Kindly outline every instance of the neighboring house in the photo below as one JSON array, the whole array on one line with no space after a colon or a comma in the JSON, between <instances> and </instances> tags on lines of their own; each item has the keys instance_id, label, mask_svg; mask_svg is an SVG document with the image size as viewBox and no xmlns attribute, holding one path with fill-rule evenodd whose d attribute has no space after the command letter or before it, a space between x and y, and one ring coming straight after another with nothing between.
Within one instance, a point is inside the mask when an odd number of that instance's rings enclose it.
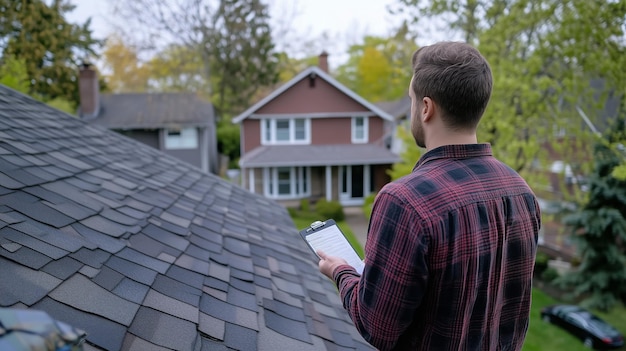
<instances>
[{"instance_id":1,"label":"neighboring house","mask_svg":"<svg viewBox=\"0 0 626 351\"><path fill-rule=\"evenodd\" d=\"M344 205L360 205L369 194L377 191L390 180L386 172L391 165L400 159L385 146L388 123L393 121L393 117L344 86L327 73L327 57L323 53L320 57L320 67L309 67L238 116L233 121L241 124L241 157L240 162L242 185L251 192L258 193L287 205L295 203L300 199L310 198L315 201L321 198L340 201Z\"/></svg>"},{"instance_id":2,"label":"neighboring house","mask_svg":"<svg viewBox=\"0 0 626 351\"><path fill-rule=\"evenodd\" d=\"M411 102L409 95L394 101L379 102L375 105L393 117L393 122L390 123L388 129L387 127L388 132L385 139L385 142L393 153L400 154L404 149L403 141L398 136L398 128L403 128L410 132L410 124Z\"/></svg>"},{"instance_id":3,"label":"neighboring house","mask_svg":"<svg viewBox=\"0 0 626 351\"><path fill-rule=\"evenodd\" d=\"M198 167L205 172L218 174L218 164L216 126L213 105L200 99L193 93L143 93L99 94L97 73L90 65L84 64L79 73L79 90L81 103L78 114L87 123L100 125L130 137Z\"/></svg>"},{"instance_id":4,"label":"neighboring house","mask_svg":"<svg viewBox=\"0 0 626 351\"><path fill-rule=\"evenodd\" d=\"M157 150L98 126L94 126L0 85L0 307L43 310L53 318L87 331L86 350L372 350L359 335L343 308L334 284L319 272L315 256L300 237L286 210L279 205Z\"/></svg>"}]
</instances>

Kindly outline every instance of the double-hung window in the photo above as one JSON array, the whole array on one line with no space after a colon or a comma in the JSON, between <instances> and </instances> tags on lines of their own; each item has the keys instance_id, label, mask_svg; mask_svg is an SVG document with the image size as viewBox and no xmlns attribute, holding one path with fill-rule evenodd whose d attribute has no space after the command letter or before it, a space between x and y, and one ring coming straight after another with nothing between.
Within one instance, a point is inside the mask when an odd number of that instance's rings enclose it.
<instances>
[{"instance_id":1,"label":"double-hung window","mask_svg":"<svg viewBox=\"0 0 626 351\"><path fill-rule=\"evenodd\" d=\"M310 144L310 119L291 119L266 119L262 120L261 127L262 143L266 145L269 144Z\"/></svg>"},{"instance_id":2,"label":"double-hung window","mask_svg":"<svg viewBox=\"0 0 626 351\"><path fill-rule=\"evenodd\" d=\"M351 128L352 132L351 131L352 139L352 143L368 143L368 117L358 116L352 118Z\"/></svg>"},{"instance_id":3,"label":"double-hung window","mask_svg":"<svg viewBox=\"0 0 626 351\"><path fill-rule=\"evenodd\" d=\"M265 195L268 197L282 199L297 198L310 196L310 167L277 167L275 168L266 168L264 172L264 177Z\"/></svg>"}]
</instances>

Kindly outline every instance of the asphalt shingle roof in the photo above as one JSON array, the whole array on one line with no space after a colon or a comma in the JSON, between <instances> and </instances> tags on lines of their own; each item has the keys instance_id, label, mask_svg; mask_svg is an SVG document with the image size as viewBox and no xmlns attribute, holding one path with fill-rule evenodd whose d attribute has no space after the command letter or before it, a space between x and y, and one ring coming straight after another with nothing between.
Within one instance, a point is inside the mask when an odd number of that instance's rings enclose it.
<instances>
[{"instance_id":1,"label":"asphalt shingle roof","mask_svg":"<svg viewBox=\"0 0 626 351\"><path fill-rule=\"evenodd\" d=\"M124 93L120 94L100 94L100 110L96 118L90 118L88 121L114 129L144 129L167 128L181 128L195 126L213 126L215 117L213 105L203 101L192 93Z\"/></svg>"},{"instance_id":2,"label":"asphalt shingle roof","mask_svg":"<svg viewBox=\"0 0 626 351\"><path fill-rule=\"evenodd\" d=\"M87 331L88 349L127 350L338 350L371 349L358 334L342 307L334 285L318 272L315 259L299 236L286 210L273 202L190 166L149 147L98 126L92 126L0 85L0 306L44 310L52 317Z\"/></svg>"},{"instance_id":3,"label":"asphalt shingle roof","mask_svg":"<svg viewBox=\"0 0 626 351\"><path fill-rule=\"evenodd\" d=\"M410 98L407 95L402 98L397 100L391 101L385 101L376 103L377 108L378 107L392 116L396 119L402 118L407 116L410 112L411 102Z\"/></svg>"}]
</instances>

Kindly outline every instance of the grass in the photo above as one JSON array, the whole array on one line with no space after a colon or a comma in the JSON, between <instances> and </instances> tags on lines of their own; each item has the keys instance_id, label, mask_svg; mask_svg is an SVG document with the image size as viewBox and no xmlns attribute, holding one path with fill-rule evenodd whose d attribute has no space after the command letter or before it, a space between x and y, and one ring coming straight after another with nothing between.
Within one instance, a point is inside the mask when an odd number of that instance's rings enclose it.
<instances>
[{"instance_id":1,"label":"grass","mask_svg":"<svg viewBox=\"0 0 626 351\"><path fill-rule=\"evenodd\" d=\"M555 299L540 290L536 288L533 289L532 304L529 328L523 351L555 350L574 351L590 350L582 345L582 341L559 327L542 321L540 316L540 312L543 307L553 304L562 303L567 303ZM620 306L607 313L593 311L597 316L608 322L615 327L624 335L626 335L626 308Z\"/></svg>"},{"instance_id":2,"label":"grass","mask_svg":"<svg viewBox=\"0 0 626 351\"><path fill-rule=\"evenodd\" d=\"M543 307L554 304L567 302L557 300L535 287L532 294L532 303L529 328L525 342L522 351L581 351L590 350L583 345L581 340L575 337L559 327L545 322L541 320L540 312ZM607 313L593 311L597 316L608 322L619 330L622 334L626 336L626 307L620 306ZM307 227L313 222L321 219L314 213L306 213L290 210L293 220L297 228L301 230ZM363 249L359 242L345 221L339 221L338 225L358 253L363 259ZM626 350L625 347L619 350Z\"/></svg>"}]
</instances>

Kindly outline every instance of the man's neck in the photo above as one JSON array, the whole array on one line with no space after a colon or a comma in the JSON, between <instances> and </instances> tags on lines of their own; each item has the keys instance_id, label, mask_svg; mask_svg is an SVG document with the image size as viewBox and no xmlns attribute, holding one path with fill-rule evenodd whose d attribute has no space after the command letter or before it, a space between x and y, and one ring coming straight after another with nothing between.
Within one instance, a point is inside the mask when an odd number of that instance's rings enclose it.
<instances>
[{"instance_id":1,"label":"man's neck","mask_svg":"<svg viewBox=\"0 0 626 351\"><path fill-rule=\"evenodd\" d=\"M438 147L446 145L454 145L473 144L477 144L477 137L475 133L447 133L444 135L434 136L426 140L426 150L429 151Z\"/></svg>"}]
</instances>

